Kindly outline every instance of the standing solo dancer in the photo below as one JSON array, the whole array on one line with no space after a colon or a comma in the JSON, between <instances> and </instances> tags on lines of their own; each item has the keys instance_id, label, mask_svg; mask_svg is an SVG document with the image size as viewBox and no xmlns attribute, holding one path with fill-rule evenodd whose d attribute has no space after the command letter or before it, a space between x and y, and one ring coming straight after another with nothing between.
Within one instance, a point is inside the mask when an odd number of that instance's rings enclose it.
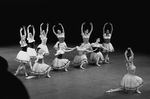
<instances>
[{"instance_id":1,"label":"standing solo dancer","mask_svg":"<svg viewBox=\"0 0 150 99\"><path fill-rule=\"evenodd\" d=\"M105 63L109 63L110 59L109 61L109 55L108 57L109 53L109 52L113 52L114 50L114 49L111 43L110 43L113 30L113 27L111 23L109 23L111 26L111 32L109 32L108 28L105 33L105 26L109 24L107 23L105 23L103 29L103 37L104 41L103 46L107 48L109 50L103 50L104 57Z\"/></svg>"}]
</instances>

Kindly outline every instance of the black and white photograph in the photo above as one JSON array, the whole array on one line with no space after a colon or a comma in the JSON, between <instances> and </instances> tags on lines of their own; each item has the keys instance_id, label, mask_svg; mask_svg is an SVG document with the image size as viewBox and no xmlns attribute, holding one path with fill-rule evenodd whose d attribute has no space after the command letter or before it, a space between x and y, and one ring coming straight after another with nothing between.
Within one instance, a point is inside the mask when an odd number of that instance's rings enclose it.
<instances>
[{"instance_id":1,"label":"black and white photograph","mask_svg":"<svg viewBox=\"0 0 150 99\"><path fill-rule=\"evenodd\" d=\"M149 30L150 24L150 8L148 0L2 0L1 7L1 24L0 43L1 83L2 99L150 99L150 34Z\"/></svg>"}]
</instances>

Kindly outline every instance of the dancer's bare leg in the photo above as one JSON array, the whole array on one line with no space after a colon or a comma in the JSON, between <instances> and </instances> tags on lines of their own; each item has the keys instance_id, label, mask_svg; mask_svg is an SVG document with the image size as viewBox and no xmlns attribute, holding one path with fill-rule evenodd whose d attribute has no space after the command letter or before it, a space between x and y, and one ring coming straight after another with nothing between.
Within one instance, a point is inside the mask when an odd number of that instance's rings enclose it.
<instances>
[{"instance_id":1,"label":"dancer's bare leg","mask_svg":"<svg viewBox=\"0 0 150 99\"><path fill-rule=\"evenodd\" d=\"M98 57L96 61L96 65L99 66L101 66L99 63L100 58Z\"/></svg>"},{"instance_id":2,"label":"dancer's bare leg","mask_svg":"<svg viewBox=\"0 0 150 99\"><path fill-rule=\"evenodd\" d=\"M25 65L25 63L23 63L23 70L25 74L26 78L28 76Z\"/></svg>"},{"instance_id":3,"label":"dancer's bare leg","mask_svg":"<svg viewBox=\"0 0 150 99\"><path fill-rule=\"evenodd\" d=\"M22 62L18 67L14 75L17 75L21 69L22 67Z\"/></svg>"},{"instance_id":4,"label":"dancer's bare leg","mask_svg":"<svg viewBox=\"0 0 150 99\"><path fill-rule=\"evenodd\" d=\"M111 89L105 92L115 92L125 90L123 88L119 87L120 88L112 89Z\"/></svg>"}]
</instances>

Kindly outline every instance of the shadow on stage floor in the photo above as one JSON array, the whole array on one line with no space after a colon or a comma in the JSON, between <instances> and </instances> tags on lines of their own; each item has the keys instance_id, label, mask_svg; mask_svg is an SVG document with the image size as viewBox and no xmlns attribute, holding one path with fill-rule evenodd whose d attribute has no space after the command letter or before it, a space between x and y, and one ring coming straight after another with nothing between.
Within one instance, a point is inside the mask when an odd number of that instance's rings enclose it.
<instances>
[{"instance_id":1,"label":"shadow on stage floor","mask_svg":"<svg viewBox=\"0 0 150 99\"><path fill-rule=\"evenodd\" d=\"M146 55L141 53L135 53L135 56L134 63L137 68L136 73L136 75L140 76L144 81L144 86L141 87L140 90L143 94L136 94L132 92L127 93L125 92L105 93L105 91L109 90L109 89L118 87L119 83L123 76L127 73L125 63L124 53L123 51L115 50L115 52L111 53L110 56L110 63L108 64L103 64L102 63L100 67L93 65L87 65L84 70L78 69L80 68L75 68L71 66L68 68L69 72L61 71L52 71L50 72L51 78L45 78L44 76L40 78L36 79L34 79L26 80L22 72L19 73L21 74L17 76L23 83L26 87L28 91L31 98L32 99L150 99L150 55ZM0 50L0 55L7 59L9 65L9 69L8 70L12 73L14 73L18 67L19 63L15 61L15 58L20 49L19 46L10 46L6 47L1 47ZM51 54L50 55L45 57L45 63L50 64L53 60L55 58L54 54L55 52L51 45L48 45ZM72 61L74 57L77 54L76 49L75 51L66 53L64 57ZM30 72L29 66L27 65L28 72Z\"/></svg>"}]
</instances>

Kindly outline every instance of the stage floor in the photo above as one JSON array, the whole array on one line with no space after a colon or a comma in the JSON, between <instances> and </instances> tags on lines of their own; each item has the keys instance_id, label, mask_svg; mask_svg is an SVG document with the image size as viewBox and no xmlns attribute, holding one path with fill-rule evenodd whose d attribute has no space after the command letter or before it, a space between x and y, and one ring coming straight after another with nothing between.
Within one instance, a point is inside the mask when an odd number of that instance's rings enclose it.
<instances>
[{"instance_id":1,"label":"stage floor","mask_svg":"<svg viewBox=\"0 0 150 99\"><path fill-rule=\"evenodd\" d=\"M134 63L137 68L136 73L136 75L140 76L144 81L144 86L141 87L140 90L143 94L125 93L119 92L109 93L105 93L105 91L109 90L109 89L118 87L119 84L122 78L127 72L125 64L124 52L123 51L115 50L115 52L111 53L110 56L110 63L108 64L103 64L102 63L100 67L93 65L87 65L84 70L78 69L80 68L75 68L71 66L68 68L68 72L62 71L64 70L58 71L52 71L50 72L51 78L45 78L43 75L41 78L35 79L26 80L22 72L17 76L23 83L26 87L29 93L31 99L150 99L150 55L148 55L140 53L135 53ZM19 63L15 61L15 58L20 49L19 46L9 46L5 47L0 47L0 55L7 59L7 60L9 64L9 69L8 69L11 73L15 72L19 64ZM54 56L55 51L52 47L52 45L48 45L51 54L50 55L45 57L45 63L50 64L55 57ZM66 53L63 58L67 58L72 61L74 57L77 53L76 50L75 51ZM27 67L29 73L29 66L28 66L27 64L28 68Z\"/></svg>"}]
</instances>

